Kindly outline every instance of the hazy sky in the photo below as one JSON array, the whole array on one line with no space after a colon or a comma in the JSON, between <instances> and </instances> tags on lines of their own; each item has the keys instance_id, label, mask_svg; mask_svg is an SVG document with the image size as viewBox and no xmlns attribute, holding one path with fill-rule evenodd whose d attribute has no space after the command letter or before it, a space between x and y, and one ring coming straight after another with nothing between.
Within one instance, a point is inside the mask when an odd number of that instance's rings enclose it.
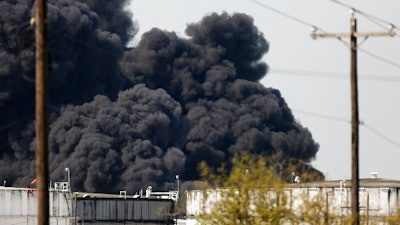
<instances>
[{"instance_id":1,"label":"hazy sky","mask_svg":"<svg viewBox=\"0 0 400 225\"><path fill-rule=\"evenodd\" d=\"M264 86L279 89L298 121L312 132L314 138L321 146L313 165L325 174L327 179L346 179L351 177L351 127L350 80L349 76L350 66L350 50L346 45L334 38L328 38L313 40L310 36L312 24L328 32L349 32L350 10L330 0L260 0L256 1L248 0L134 0L129 7L133 12L134 19L138 22L140 30L132 44L137 43L143 33L154 27L169 31L174 31L182 37L187 24L200 21L203 16L212 12L236 12L245 13L253 17L256 25L270 44L270 50L264 59L271 69L261 82ZM360 126L360 178L370 177L370 172L378 172L381 178L400 179L400 104L398 98L400 91L400 29L396 28L398 34L393 37L370 37L361 44L358 56L359 86L359 118L365 124ZM385 24L372 20L373 16L400 27L400 1L394 0L352 0L343 2L354 7L365 14L356 13L359 32L369 32L384 31ZM344 38L345 43L349 42L348 38ZM359 44L364 40L358 39Z\"/></svg>"}]
</instances>

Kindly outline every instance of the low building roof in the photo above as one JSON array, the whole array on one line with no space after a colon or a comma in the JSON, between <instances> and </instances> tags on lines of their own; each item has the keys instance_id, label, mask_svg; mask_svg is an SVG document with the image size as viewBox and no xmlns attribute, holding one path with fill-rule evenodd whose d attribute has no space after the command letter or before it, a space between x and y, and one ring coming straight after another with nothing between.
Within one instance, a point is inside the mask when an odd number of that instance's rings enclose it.
<instances>
[{"instance_id":1,"label":"low building roof","mask_svg":"<svg viewBox=\"0 0 400 225\"><path fill-rule=\"evenodd\" d=\"M359 180L359 187L362 188L400 188L400 180L395 180L380 178L365 178ZM289 184L289 187L305 187L303 188L309 187L334 188L347 187L351 187L351 184L352 180L348 179L346 180L337 180L325 181L311 182L303 183Z\"/></svg>"}]
</instances>

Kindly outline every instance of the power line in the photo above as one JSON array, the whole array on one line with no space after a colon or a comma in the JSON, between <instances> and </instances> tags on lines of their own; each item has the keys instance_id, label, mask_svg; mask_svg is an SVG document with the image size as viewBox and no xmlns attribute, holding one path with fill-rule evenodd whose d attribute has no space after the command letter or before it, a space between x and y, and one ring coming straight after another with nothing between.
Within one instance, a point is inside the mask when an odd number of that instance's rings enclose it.
<instances>
[{"instance_id":1,"label":"power line","mask_svg":"<svg viewBox=\"0 0 400 225\"><path fill-rule=\"evenodd\" d=\"M282 16L292 20L298 23L308 27L316 29L322 32L324 32L322 29L314 25L296 17L284 12L274 8L264 3L262 3L256 0L248 0L252 2L253 2L258 5L264 8L274 12Z\"/></svg>"},{"instance_id":2,"label":"power line","mask_svg":"<svg viewBox=\"0 0 400 225\"><path fill-rule=\"evenodd\" d=\"M383 62L393 66L397 68L400 68L400 64L394 62L376 54L362 48L358 46L357 49L358 50L370 56ZM346 45L346 47L350 49L350 48L349 44L345 42L345 41L340 38L336 38Z\"/></svg>"},{"instance_id":3,"label":"power line","mask_svg":"<svg viewBox=\"0 0 400 225\"><path fill-rule=\"evenodd\" d=\"M368 13L362 11L350 5L349 5L337 0L328 0L346 8L354 11L363 16L373 23L386 30L391 29L396 29L400 31L399 27L388 21L380 18ZM400 68L400 64L396 63L385 58L377 55L371 52L361 48L359 48L359 50L368 55L375 58L380 60L395 67ZM400 37L399 33L394 33L393 35Z\"/></svg>"},{"instance_id":4,"label":"power line","mask_svg":"<svg viewBox=\"0 0 400 225\"><path fill-rule=\"evenodd\" d=\"M326 119L334 121L342 122L346 123L350 123L350 120L338 117L334 117L334 116L320 114L312 112L311 112L295 109L292 110L298 113L307 115L320 118Z\"/></svg>"},{"instance_id":5,"label":"power line","mask_svg":"<svg viewBox=\"0 0 400 225\"><path fill-rule=\"evenodd\" d=\"M400 149L400 144L392 139L388 137L382 133L368 125L363 122L361 122L360 125L362 125L367 128L367 129L371 131L382 138L383 139L392 144L398 148Z\"/></svg>"},{"instance_id":6,"label":"power line","mask_svg":"<svg viewBox=\"0 0 400 225\"><path fill-rule=\"evenodd\" d=\"M299 18L291 15L280 10L274 8L266 4L256 0L248 0L266 9L274 12L295 22L314 29L313 33L316 33L316 31L320 31L323 35L327 33L321 28L313 24ZM381 61L396 67L400 69L400 64L394 62L383 57L377 55L360 47L358 47L359 50L364 53L368 55ZM383 22L392 26L392 28L398 29L400 30L398 27L393 25L393 24L373 16L356 9L355 8L340 2L336 0L329 0L335 3L339 4L347 8L351 9L360 14L364 16L368 16L370 18L375 18L380 20ZM349 48L350 48L349 44L340 37L336 37L336 39L342 43ZM380 24L380 26L388 29L391 27L385 27ZM395 33L393 34L400 37L398 34Z\"/></svg>"},{"instance_id":7,"label":"power line","mask_svg":"<svg viewBox=\"0 0 400 225\"><path fill-rule=\"evenodd\" d=\"M339 122L343 122L349 124L350 122L350 120L339 117L332 116L328 115L321 114L307 111L295 109L292 109L294 112L310 116ZM386 141L392 144L396 147L400 149L400 143L397 142L381 132L365 123L366 122L361 120L360 123L360 125L366 128Z\"/></svg>"},{"instance_id":8,"label":"power line","mask_svg":"<svg viewBox=\"0 0 400 225\"><path fill-rule=\"evenodd\" d=\"M296 76L313 77L325 79L348 79L348 74L346 73L330 72L321 71L309 70L289 69L275 68L271 68L269 73L274 73L292 76ZM388 82L400 82L400 77L397 77L385 75L360 74L359 79L362 80L377 81Z\"/></svg>"},{"instance_id":9,"label":"power line","mask_svg":"<svg viewBox=\"0 0 400 225\"><path fill-rule=\"evenodd\" d=\"M315 29L311 34L311 38L315 39L319 37L332 37L338 40L342 43L348 48L350 49L351 48L349 44L341 38L348 35L347 34L339 33L332 35L325 32L322 32L318 35ZM359 46L354 47L360 51L374 58L386 63L395 67L400 68L400 64L394 62L376 54L371 52L364 49ZM382 36L382 34L386 33L386 35L393 36L395 33L391 30L387 31L389 32L385 32L365 33L360 33L360 36L362 36L366 39L363 40L365 40L370 36Z\"/></svg>"},{"instance_id":10,"label":"power line","mask_svg":"<svg viewBox=\"0 0 400 225\"><path fill-rule=\"evenodd\" d=\"M374 58L386 63L395 67L400 68L400 64L394 62L376 54L371 52L364 49L359 46L355 47L360 51ZM351 48L349 44L340 37L335 37L335 39L336 39L342 43L349 49ZM311 35L314 39L315 38L320 35L324 35L328 33L325 32L320 32L322 33L317 35L315 34L316 30L315 29ZM367 37L364 39L365 41L368 36L365 36Z\"/></svg>"},{"instance_id":11,"label":"power line","mask_svg":"<svg viewBox=\"0 0 400 225\"><path fill-rule=\"evenodd\" d=\"M348 9L352 10L363 16L369 20L373 23L384 29L388 29L392 28L395 29L400 30L400 28L393 23L373 15L360 10L350 5L349 5L337 0L328 0L330 1ZM400 37L399 33L398 35L397 33L396 36ZM384 24L386 25L381 25Z\"/></svg>"},{"instance_id":12,"label":"power line","mask_svg":"<svg viewBox=\"0 0 400 225\"><path fill-rule=\"evenodd\" d=\"M351 188L352 186L351 195L351 209L353 218L351 222L352 225L360 225L359 194L358 190L359 188L359 123L360 125L359 116L358 93L358 72L357 53L358 47L357 38L360 37L368 38L370 36L387 36L392 34L392 31L386 32L375 32L361 33L357 31L357 21L353 13L350 20L350 28L351 28L349 33L332 33L320 34L312 33L312 38L322 37L320 38L329 37L350 37L350 71L351 84L350 82L351 90L351 163Z\"/></svg>"},{"instance_id":13,"label":"power line","mask_svg":"<svg viewBox=\"0 0 400 225\"><path fill-rule=\"evenodd\" d=\"M395 67L400 68L400 64L394 62L383 57L377 55L373 53L362 48L358 47L359 50L364 53L372 57L382 61Z\"/></svg>"}]
</instances>

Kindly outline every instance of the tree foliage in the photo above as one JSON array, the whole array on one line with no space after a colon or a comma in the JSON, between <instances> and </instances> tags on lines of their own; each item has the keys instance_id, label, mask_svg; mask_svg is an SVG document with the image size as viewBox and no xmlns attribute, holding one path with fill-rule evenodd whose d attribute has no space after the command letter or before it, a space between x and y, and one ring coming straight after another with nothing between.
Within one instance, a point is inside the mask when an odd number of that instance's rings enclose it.
<instances>
[{"instance_id":1,"label":"tree foliage","mask_svg":"<svg viewBox=\"0 0 400 225\"><path fill-rule=\"evenodd\" d=\"M203 192L203 199L206 210L197 218L198 224L203 225L259 225L282 224L305 225L343 225L352 224L352 217L348 214L337 214L330 205L331 204L330 191L323 188L317 188L313 189L301 188L301 185L292 188L281 176L282 171L274 169L276 167L271 167L271 158L258 155L253 155L242 152L233 157L232 161L215 169L202 162L199 167L200 172L203 182L200 188ZM397 215L374 218L370 218L365 214L360 214L360 224L364 225L369 224L399 224L400 211ZM312 179L309 174L298 174L303 178ZM282 172L287 174L287 170Z\"/></svg>"},{"instance_id":2,"label":"tree foliage","mask_svg":"<svg viewBox=\"0 0 400 225\"><path fill-rule=\"evenodd\" d=\"M286 184L276 174L275 170L267 166L267 158L261 156L244 153L240 153L233 158L229 170L225 164L215 171L204 163L200 163L200 173L204 181L205 186L203 187L206 193L208 188L218 189L217 197L219 199L209 213L206 213L198 218L200 224L231 225L281 224L285 220L293 217L293 212L289 207L285 207L289 204L289 196L284 193Z\"/></svg>"}]
</instances>

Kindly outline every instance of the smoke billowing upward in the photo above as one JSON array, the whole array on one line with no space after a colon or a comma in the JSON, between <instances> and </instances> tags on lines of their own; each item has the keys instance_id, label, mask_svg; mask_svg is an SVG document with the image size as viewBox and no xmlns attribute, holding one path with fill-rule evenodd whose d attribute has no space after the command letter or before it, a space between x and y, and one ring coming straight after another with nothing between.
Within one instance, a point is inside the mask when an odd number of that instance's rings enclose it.
<instances>
[{"instance_id":1,"label":"smoke billowing upward","mask_svg":"<svg viewBox=\"0 0 400 225\"><path fill-rule=\"evenodd\" d=\"M70 0L48 1L48 25L50 74L49 82L51 121L55 120L58 116L59 108L66 104L81 104L92 100L97 95L103 95L115 100L119 91L124 89L129 83L120 73L119 61L123 55L124 49L123 40L131 38L137 29L132 21L127 30L118 34L102 28L103 27L117 27L121 25L120 20L110 20L105 26L102 21L110 17L110 11L118 17L130 18L130 13L122 11L123 5L97 13L83 2ZM11 183L18 178L30 176L35 170L33 165L34 151L34 144L32 144L34 133L33 125L34 111L34 29L29 22L34 13L33 5L34 1L22 0L18 1L0 1L0 60L1 64L0 75L0 145L2 162L0 170L1 175ZM31 165L29 169L25 167Z\"/></svg>"},{"instance_id":2,"label":"smoke billowing upward","mask_svg":"<svg viewBox=\"0 0 400 225\"><path fill-rule=\"evenodd\" d=\"M189 25L186 31L190 39L179 38L175 33L154 29L144 35L142 40L136 48L126 54L121 64L124 74L134 83L145 83L148 87L165 89L171 96L182 104L187 116L192 123L191 129L187 136L185 151L188 156L187 163L184 173L187 177L196 176L196 165L202 160L206 160L210 165L218 166L222 162L226 162L236 152L246 150L256 153L273 154L277 152L282 152L286 159L293 158L308 162L313 158L318 150L318 146L313 140L309 131L296 122L290 110L278 90L268 89L256 82L265 75L267 68L266 64L260 61L262 56L268 51L268 45L263 36L254 25L251 17L243 14L228 15L224 13L220 15L211 14L198 23Z\"/></svg>"},{"instance_id":3,"label":"smoke billowing upward","mask_svg":"<svg viewBox=\"0 0 400 225\"><path fill-rule=\"evenodd\" d=\"M82 2L86 3L95 13L99 15L100 29L105 30L118 35L123 45L126 46L133 36L137 33L137 29L134 27L134 23L132 19L132 15L128 11L124 11L124 7L125 7L129 4L129 0L115 0L111 1L105 0L83 0Z\"/></svg>"},{"instance_id":4,"label":"smoke billowing upward","mask_svg":"<svg viewBox=\"0 0 400 225\"><path fill-rule=\"evenodd\" d=\"M51 125L50 142L50 147L53 153L50 166L53 177L62 177L64 167L70 167L75 180L74 187L81 190L96 191L111 191L116 192L122 188L130 190L138 190L150 184L156 187L163 186L165 181L170 180L184 168L186 155L182 152L184 145L184 139L189 127L189 122L182 112L181 106L162 89L152 91L142 85L136 85L135 87L121 92L115 102L106 97L98 94L92 102L77 106L67 106L61 109L60 117Z\"/></svg>"},{"instance_id":5,"label":"smoke billowing upward","mask_svg":"<svg viewBox=\"0 0 400 225\"><path fill-rule=\"evenodd\" d=\"M278 90L263 87L258 81L266 74L268 67L261 59L270 47L263 35L254 24L252 18L244 14L210 14L198 23L190 24L185 31L190 38L181 38L174 33L155 28L144 34L138 45L126 51L126 46L137 30L129 12L123 11L128 1L79 1L49 1L50 101L50 176L52 180L65 179L64 168L69 167L72 175L72 189L82 191L114 192L123 189L133 192L151 185L156 189L168 189L174 186L175 174L181 174L184 180L197 179L196 165L203 160L214 166L229 161L233 154L243 150L279 157L283 164L290 161L297 161L301 168L313 169L305 165L314 158L318 150L318 144L313 140L310 132L295 121L291 111ZM25 186L35 177L34 108L34 44L33 29L28 22L32 14L32 1L4 1L0 3L0 124L0 178L14 185Z\"/></svg>"}]
</instances>

